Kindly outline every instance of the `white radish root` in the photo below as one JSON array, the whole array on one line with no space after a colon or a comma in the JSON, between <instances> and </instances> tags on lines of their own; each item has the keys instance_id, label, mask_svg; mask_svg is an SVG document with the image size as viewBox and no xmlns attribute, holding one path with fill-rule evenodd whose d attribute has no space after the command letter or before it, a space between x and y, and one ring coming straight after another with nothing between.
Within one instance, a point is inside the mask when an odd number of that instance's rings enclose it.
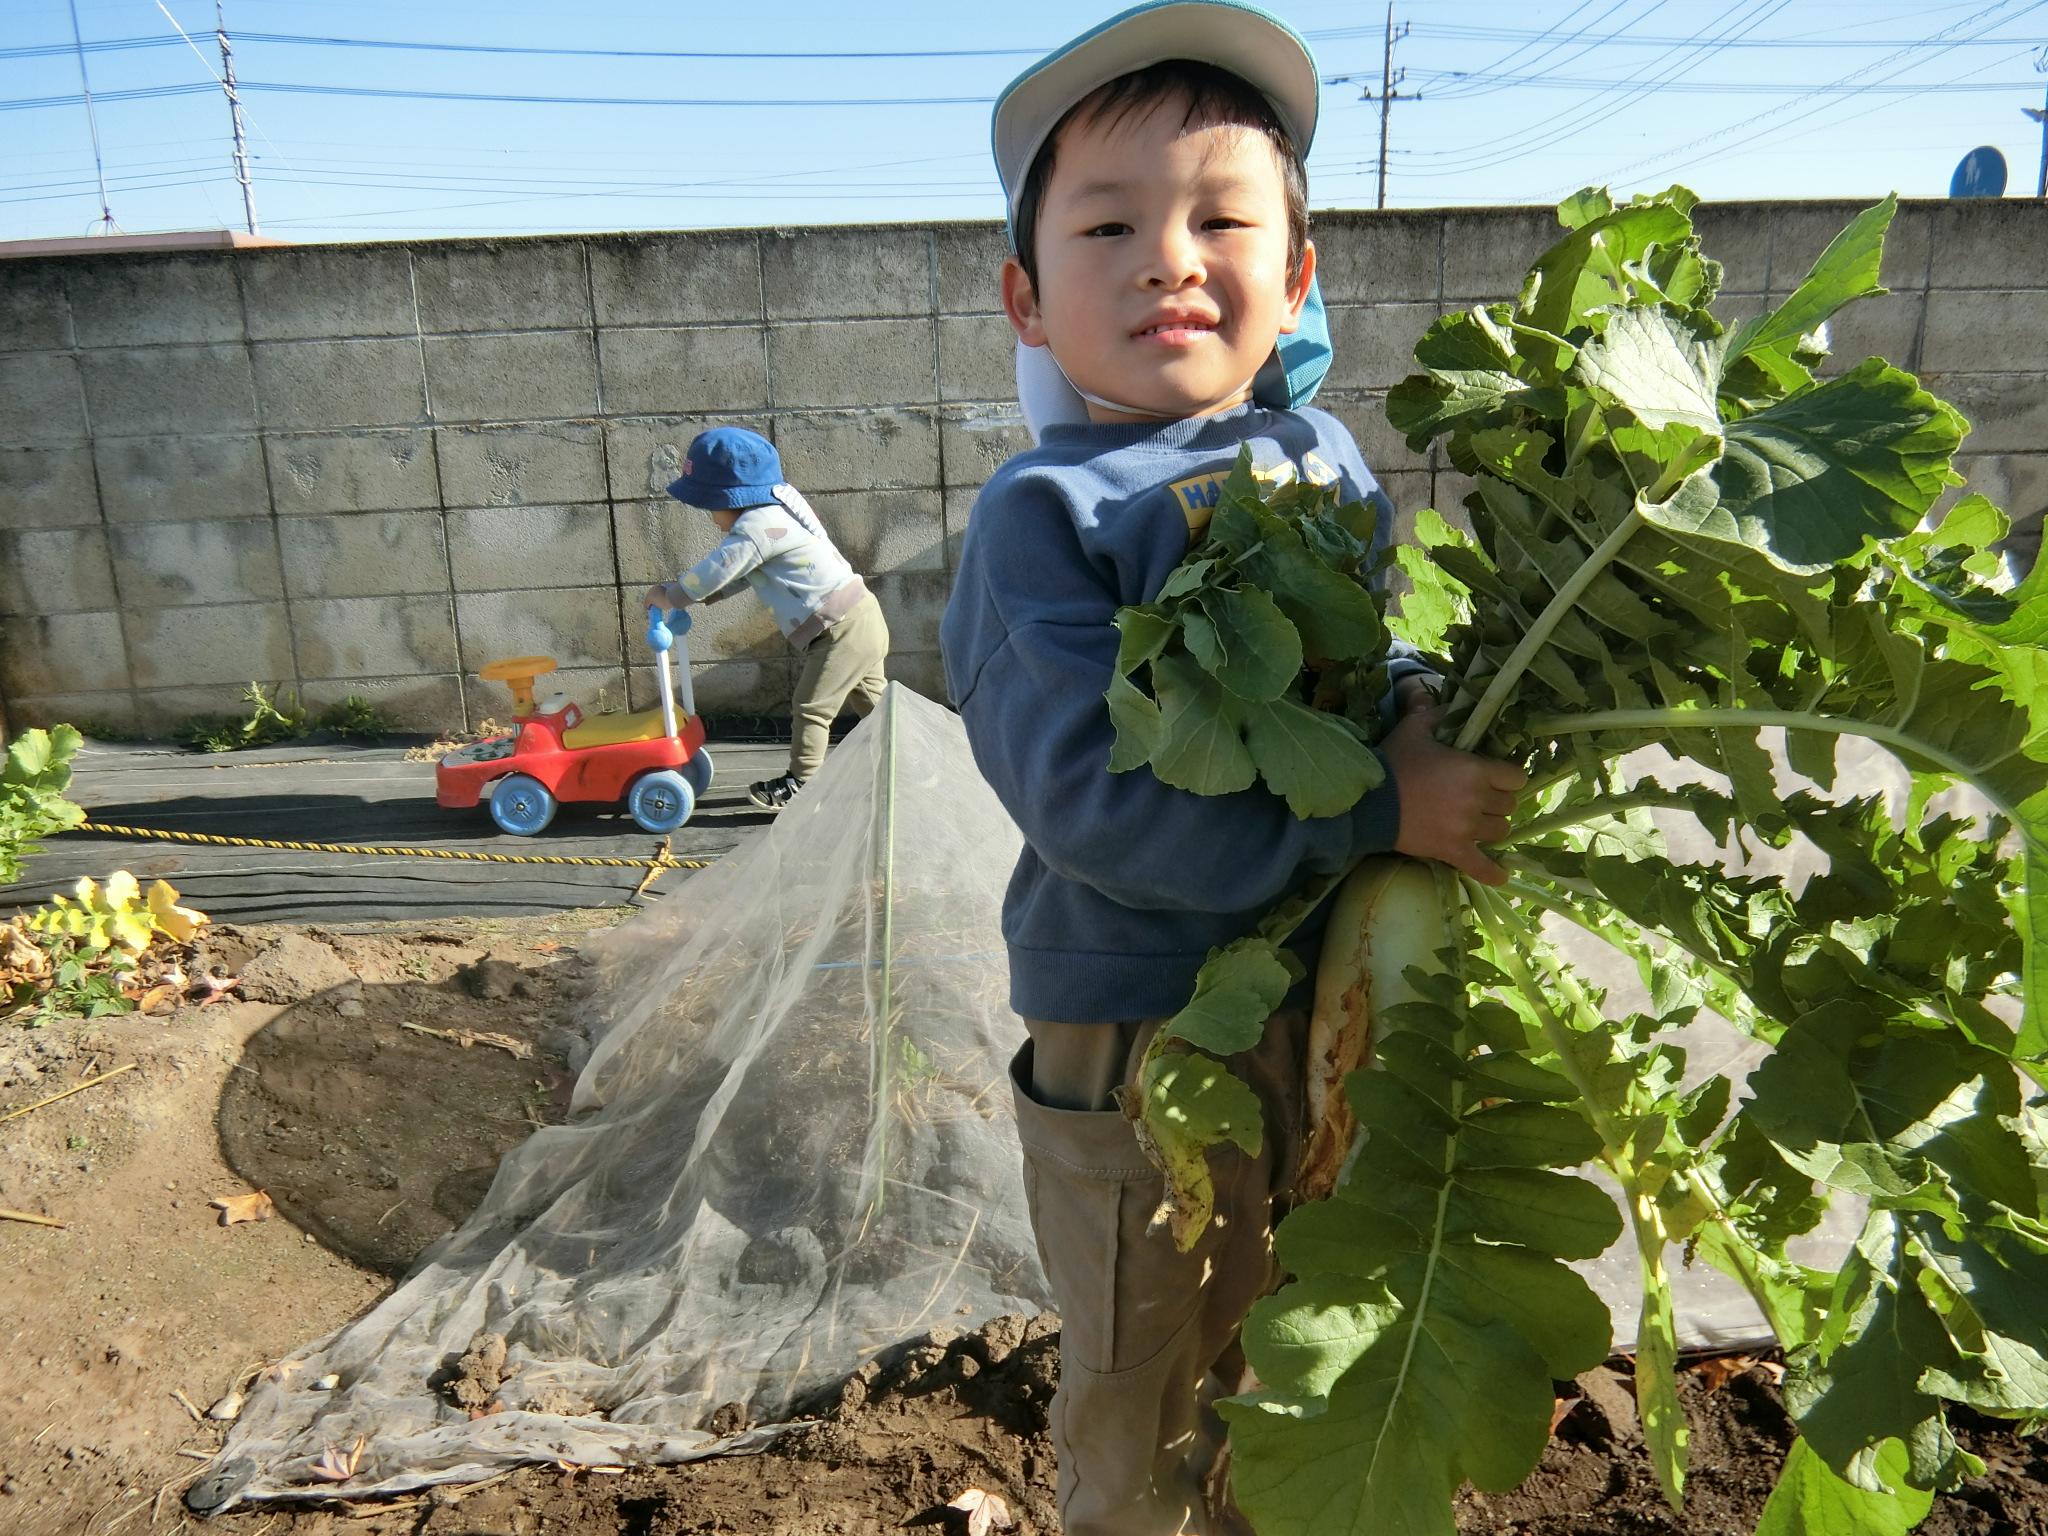
<instances>
[{"instance_id":1,"label":"white radish root","mask_svg":"<svg viewBox=\"0 0 2048 1536\"><path fill-rule=\"evenodd\" d=\"M1432 871L1426 863L1391 853L1368 858L1347 878L1335 897L1317 973L1307 1052L1304 1152L1295 1195L1301 1201L1326 1198L1333 1192L1360 1130L1343 1089L1344 1078L1369 1060L1375 1013L1418 996L1403 974L1411 965L1436 970L1438 953L1449 941L1449 931Z\"/></svg>"}]
</instances>

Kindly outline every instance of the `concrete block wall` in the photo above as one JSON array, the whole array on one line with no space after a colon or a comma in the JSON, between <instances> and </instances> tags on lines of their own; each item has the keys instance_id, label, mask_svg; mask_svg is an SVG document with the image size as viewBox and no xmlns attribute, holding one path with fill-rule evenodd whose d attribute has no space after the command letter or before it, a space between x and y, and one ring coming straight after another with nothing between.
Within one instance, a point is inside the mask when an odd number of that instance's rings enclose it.
<instances>
[{"instance_id":1,"label":"concrete block wall","mask_svg":"<svg viewBox=\"0 0 2048 1536\"><path fill-rule=\"evenodd\" d=\"M406 725L433 729L505 712L504 692L473 674L498 655L548 653L576 695L644 706L654 698L636 598L708 549L713 525L662 495L695 431L731 421L761 429L883 601L894 637L893 676L943 697L935 633L977 487L1026 440L1012 398L1010 333L996 306L997 225L954 224L67 256L0 262L0 704L14 725L64 718L152 731L233 707L247 681L292 685L315 705L362 693ZM1973 486L2037 524L2048 489L2048 206L2006 200L1908 205L1895 225L1884 272L1891 295L1853 308L1834 331L1840 356L1878 353L1919 372L1975 423L1965 466ZM1385 426L1384 393L1409 372L1413 343L1440 312L1507 295L1557 228L1547 209L1319 214L1315 230L1337 355L1321 401L1347 422L1403 512L1458 503L1460 479ZM1722 205L1700 211L1709 251L1727 263L1731 312L1781 299L1857 206L1845 203ZM761 606L744 597L709 609L691 639L699 701L706 712L785 712L793 662Z\"/></svg>"}]
</instances>

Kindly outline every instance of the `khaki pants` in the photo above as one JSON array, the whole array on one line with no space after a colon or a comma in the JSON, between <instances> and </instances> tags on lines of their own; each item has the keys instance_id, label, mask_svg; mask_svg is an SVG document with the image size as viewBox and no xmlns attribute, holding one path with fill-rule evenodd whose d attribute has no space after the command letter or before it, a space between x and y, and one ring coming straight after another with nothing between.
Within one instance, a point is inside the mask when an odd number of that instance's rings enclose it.
<instances>
[{"instance_id":1,"label":"khaki pants","mask_svg":"<svg viewBox=\"0 0 2048 1536\"><path fill-rule=\"evenodd\" d=\"M826 754L831 726L845 705L851 704L856 714L865 715L879 704L886 686L883 667L889 650L889 632L878 601L870 592L840 619L814 638L804 651L792 705L792 747L789 772L801 783L816 775Z\"/></svg>"},{"instance_id":2,"label":"khaki pants","mask_svg":"<svg viewBox=\"0 0 2048 1536\"><path fill-rule=\"evenodd\" d=\"M1244 1372L1237 1334L1250 1305L1278 1282L1270 1240L1276 1205L1291 1185L1300 1149L1306 1013L1296 1008L1275 1014L1260 1045L1228 1062L1260 1097L1267 1129L1256 1158L1228 1146L1211 1152L1217 1216L1188 1254L1178 1253L1166 1229L1147 1230L1164 1188L1111 1094L1131 1077L1160 1020L1089 1026L1025 1020L1031 1038L1011 1067L1028 1201L1039 1250L1062 1320L1060 1384L1050 1412L1065 1536L1159 1536L1248 1530L1232 1509L1205 1509L1205 1487L1224 1437L1208 1402L1239 1390Z\"/></svg>"}]
</instances>

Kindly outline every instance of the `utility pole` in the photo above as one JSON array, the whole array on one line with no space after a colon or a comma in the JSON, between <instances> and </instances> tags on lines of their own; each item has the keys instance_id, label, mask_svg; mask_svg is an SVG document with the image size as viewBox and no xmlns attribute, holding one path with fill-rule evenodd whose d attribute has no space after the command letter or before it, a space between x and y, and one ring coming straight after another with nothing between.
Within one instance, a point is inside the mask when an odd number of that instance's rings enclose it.
<instances>
[{"instance_id":1,"label":"utility pole","mask_svg":"<svg viewBox=\"0 0 2048 1536\"><path fill-rule=\"evenodd\" d=\"M1394 45L1409 34L1410 26L1404 22L1398 29L1394 25L1392 0L1387 9L1381 81L1377 97L1371 84L1357 75L1340 75L1328 77L1327 84L1351 83L1360 85L1362 101L1378 100L1380 107L1380 136L1378 168L1377 208L1386 208L1389 155L1390 114L1393 103L1420 100L1420 93L1404 93L1399 88L1405 78L1405 69L1395 70L1392 64Z\"/></svg>"},{"instance_id":2,"label":"utility pole","mask_svg":"<svg viewBox=\"0 0 2048 1536\"><path fill-rule=\"evenodd\" d=\"M1388 167L1390 112L1396 89L1405 77L1405 68L1397 73L1393 69L1392 62L1394 45L1397 40L1393 19L1393 5L1391 0L1387 8L1382 83L1380 95L1380 138L1377 197L1376 208L1385 209ZM1403 23L1397 37L1405 37L1409 31L1409 24Z\"/></svg>"},{"instance_id":3,"label":"utility pole","mask_svg":"<svg viewBox=\"0 0 2048 1536\"><path fill-rule=\"evenodd\" d=\"M2042 125L2042 145L2039 176L2037 187L2037 199L2048 199L2048 89L2044 89L2044 104L2042 108L2021 108L2025 114ZM2035 56L2034 67L2038 73L2048 74L2048 46L2044 46Z\"/></svg>"},{"instance_id":4,"label":"utility pole","mask_svg":"<svg viewBox=\"0 0 2048 1536\"><path fill-rule=\"evenodd\" d=\"M1394 45L1409 33L1410 27L1405 23L1396 29L1393 18L1393 7L1391 0L1387 8L1382 75L1377 98L1371 85L1354 75L1332 77L1330 83L1360 83L1362 101L1378 100L1380 107L1380 137L1378 167L1377 208L1384 209L1386 205L1389 152L1390 112L1394 102L1418 99L1414 94L1401 92L1398 88L1405 78L1405 69L1396 71L1392 64Z\"/></svg>"},{"instance_id":5,"label":"utility pole","mask_svg":"<svg viewBox=\"0 0 2048 1536\"><path fill-rule=\"evenodd\" d=\"M239 98L230 42L224 20L224 0L216 0L217 38L223 66L221 82L231 109L236 176L242 191L248 233L253 236L259 232L246 144L245 127L241 103Z\"/></svg>"}]
</instances>

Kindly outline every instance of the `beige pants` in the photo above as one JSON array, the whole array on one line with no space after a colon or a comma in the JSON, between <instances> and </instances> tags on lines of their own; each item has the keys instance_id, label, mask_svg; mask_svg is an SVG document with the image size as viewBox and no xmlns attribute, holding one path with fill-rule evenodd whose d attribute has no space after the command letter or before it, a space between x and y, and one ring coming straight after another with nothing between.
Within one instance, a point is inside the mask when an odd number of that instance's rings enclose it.
<instances>
[{"instance_id":1,"label":"beige pants","mask_svg":"<svg viewBox=\"0 0 2048 1536\"><path fill-rule=\"evenodd\" d=\"M889 632L878 601L870 592L837 622L829 626L805 648L793 698L790 772L799 782L808 782L824 763L832 723L849 703L857 714L865 715L879 704L886 686L883 667L889 650Z\"/></svg>"},{"instance_id":2,"label":"beige pants","mask_svg":"<svg viewBox=\"0 0 2048 1536\"><path fill-rule=\"evenodd\" d=\"M1062 1319L1060 1383L1050 1413L1065 1536L1159 1536L1248 1530L1226 1501L1205 1493L1222 1441L1222 1425L1206 1405L1239 1389L1244 1369L1237 1334L1250 1305L1277 1282L1270 1235L1276 1205L1291 1185L1300 1150L1306 1014L1297 1008L1274 1015L1259 1046L1229 1061L1260 1097L1267 1123L1261 1153L1252 1158L1229 1146L1212 1152L1217 1216L1189 1253L1178 1253L1165 1229L1149 1230L1164 1187L1111 1094L1131 1076L1160 1021L1088 1026L1025 1020L1031 1039L1011 1068L1029 1205L1040 1256Z\"/></svg>"}]
</instances>

